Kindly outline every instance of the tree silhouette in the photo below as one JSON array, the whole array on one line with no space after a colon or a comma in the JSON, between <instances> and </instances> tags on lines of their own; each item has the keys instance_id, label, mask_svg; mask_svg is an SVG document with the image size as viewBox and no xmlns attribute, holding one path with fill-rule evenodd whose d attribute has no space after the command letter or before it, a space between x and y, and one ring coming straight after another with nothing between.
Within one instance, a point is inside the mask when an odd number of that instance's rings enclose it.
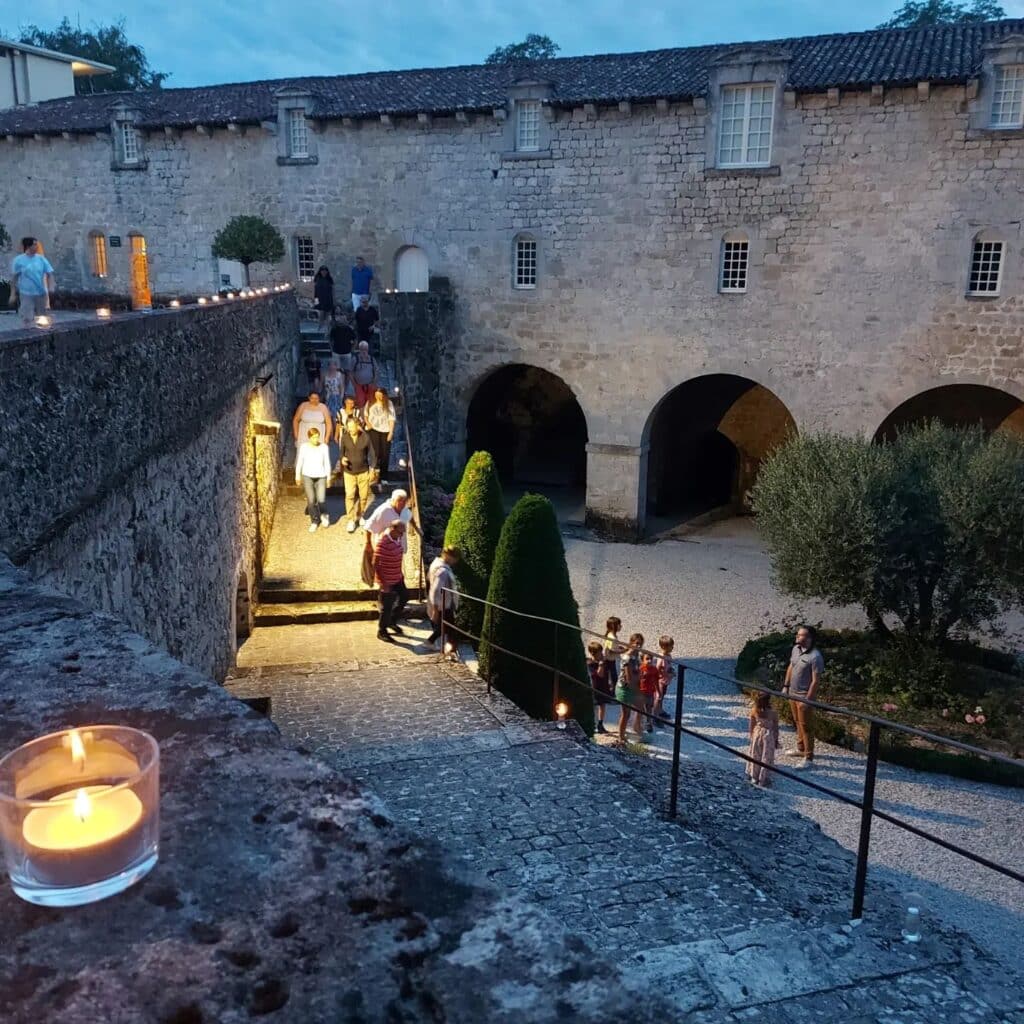
<instances>
[{"instance_id":1,"label":"tree silhouette","mask_svg":"<svg viewBox=\"0 0 1024 1024\"><path fill-rule=\"evenodd\" d=\"M921 27L939 24L964 23L999 19L1006 16L1004 9L996 0L971 0L970 4L956 0L905 0L904 4L894 14L892 18L877 27L882 28L900 28Z\"/></svg>"},{"instance_id":2,"label":"tree silhouette","mask_svg":"<svg viewBox=\"0 0 1024 1024\"><path fill-rule=\"evenodd\" d=\"M497 47L486 59L485 64L503 64L523 60L536 60L554 58L561 48L548 36L530 32L522 42Z\"/></svg>"},{"instance_id":3,"label":"tree silhouette","mask_svg":"<svg viewBox=\"0 0 1024 1024\"><path fill-rule=\"evenodd\" d=\"M249 286L249 266L253 263L277 263L283 259L285 251L284 240L275 227L261 217L250 215L240 215L233 218L215 235L212 250L215 257L239 262L243 266L246 286Z\"/></svg>"}]
</instances>

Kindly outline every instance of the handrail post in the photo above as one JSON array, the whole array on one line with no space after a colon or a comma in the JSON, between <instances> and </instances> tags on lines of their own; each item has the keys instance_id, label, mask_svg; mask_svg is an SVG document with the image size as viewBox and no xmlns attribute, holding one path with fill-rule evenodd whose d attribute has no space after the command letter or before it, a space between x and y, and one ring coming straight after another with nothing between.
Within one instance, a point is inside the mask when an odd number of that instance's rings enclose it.
<instances>
[{"instance_id":1,"label":"handrail post","mask_svg":"<svg viewBox=\"0 0 1024 1024\"><path fill-rule=\"evenodd\" d=\"M552 659L553 667L553 698L550 705L551 709L551 713L554 717L555 712L554 710L558 704L560 699L559 677L558 666L558 623L554 622L554 634L553 655Z\"/></svg>"},{"instance_id":2,"label":"handrail post","mask_svg":"<svg viewBox=\"0 0 1024 1024\"><path fill-rule=\"evenodd\" d=\"M678 672L677 690L674 719L673 753L672 760L669 806L670 817L675 818L677 815L682 721L682 714L685 674L685 666L680 664Z\"/></svg>"},{"instance_id":3,"label":"handrail post","mask_svg":"<svg viewBox=\"0 0 1024 1024\"><path fill-rule=\"evenodd\" d=\"M861 814L860 833L858 847L851 920L858 920L862 919L867 872L871 830L874 807L875 784L879 749L880 728L877 722L871 722L868 735L867 756Z\"/></svg>"},{"instance_id":4,"label":"handrail post","mask_svg":"<svg viewBox=\"0 0 1024 1024\"><path fill-rule=\"evenodd\" d=\"M488 648L487 655L487 662L485 675L487 695L491 695L492 687L492 674L493 652L490 648L490 636L491 620L487 619L488 609L485 604L483 624L481 649L485 644Z\"/></svg>"},{"instance_id":5,"label":"handrail post","mask_svg":"<svg viewBox=\"0 0 1024 1024\"><path fill-rule=\"evenodd\" d=\"M442 599L441 610L440 641L442 656L446 658L446 644L445 637L447 590L442 588L441 595Z\"/></svg>"}]
</instances>

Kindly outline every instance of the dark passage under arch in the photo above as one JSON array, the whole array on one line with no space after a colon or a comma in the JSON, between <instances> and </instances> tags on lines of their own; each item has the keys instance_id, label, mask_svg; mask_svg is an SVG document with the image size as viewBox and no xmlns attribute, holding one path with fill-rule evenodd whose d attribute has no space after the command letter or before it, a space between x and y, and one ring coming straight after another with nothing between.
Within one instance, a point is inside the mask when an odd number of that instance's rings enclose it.
<instances>
[{"instance_id":1,"label":"dark passage under arch","mask_svg":"<svg viewBox=\"0 0 1024 1024\"><path fill-rule=\"evenodd\" d=\"M875 441L891 441L900 430L916 423L937 420L949 426L980 424L986 431L1007 430L1024 435L1024 403L1011 394L993 387L973 384L952 384L929 389L910 398L890 413L876 431Z\"/></svg>"},{"instance_id":2,"label":"dark passage under arch","mask_svg":"<svg viewBox=\"0 0 1024 1024\"><path fill-rule=\"evenodd\" d=\"M648 421L647 509L648 531L657 532L717 508L742 510L762 459L796 429L793 418L780 400L768 389L747 378L729 374L714 374L692 379L676 387L659 403Z\"/></svg>"},{"instance_id":3,"label":"dark passage under arch","mask_svg":"<svg viewBox=\"0 0 1024 1024\"><path fill-rule=\"evenodd\" d=\"M573 393L562 379L546 370L523 364L503 366L483 380L471 400L467 416L467 457L477 450L488 450L494 458L503 483L512 490L529 489L545 493L553 490L565 498L570 491L576 496L585 488L587 428L583 412Z\"/></svg>"}]
</instances>

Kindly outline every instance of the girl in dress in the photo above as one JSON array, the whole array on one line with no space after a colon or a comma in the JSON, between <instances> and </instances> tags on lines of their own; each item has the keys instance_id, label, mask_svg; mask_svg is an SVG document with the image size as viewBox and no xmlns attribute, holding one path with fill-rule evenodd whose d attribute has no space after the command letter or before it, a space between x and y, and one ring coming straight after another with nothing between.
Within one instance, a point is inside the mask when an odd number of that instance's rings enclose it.
<instances>
[{"instance_id":1,"label":"girl in dress","mask_svg":"<svg viewBox=\"0 0 1024 1024\"><path fill-rule=\"evenodd\" d=\"M779 744L779 716L771 707L769 693L758 693L754 699L749 718L749 728L750 744L748 754L751 758L755 758L764 764L747 763L746 774L750 781L761 788L768 788L771 784L771 770L763 765L773 765L775 761L775 751Z\"/></svg>"}]
</instances>

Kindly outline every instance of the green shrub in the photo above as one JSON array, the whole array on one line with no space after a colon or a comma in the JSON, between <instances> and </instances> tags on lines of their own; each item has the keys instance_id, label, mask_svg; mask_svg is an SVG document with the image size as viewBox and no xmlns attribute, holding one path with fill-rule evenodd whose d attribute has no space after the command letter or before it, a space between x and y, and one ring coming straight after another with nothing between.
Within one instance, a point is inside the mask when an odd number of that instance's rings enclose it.
<instances>
[{"instance_id":1,"label":"green shrub","mask_svg":"<svg viewBox=\"0 0 1024 1024\"><path fill-rule=\"evenodd\" d=\"M486 598L493 564L504 520L504 501L501 487L492 457L488 452L478 451L469 458L456 492L444 537L444 545L459 547L463 556L455 571L461 592L482 599ZM484 617L484 606L476 601L462 600L455 619L460 629L474 636L480 636Z\"/></svg>"},{"instance_id":2,"label":"green shrub","mask_svg":"<svg viewBox=\"0 0 1024 1024\"><path fill-rule=\"evenodd\" d=\"M567 623L571 628L527 619L488 606L484 623L485 642L480 647L480 671L503 693L536 719L552 719L554 703L554 674L550 669L537 667L497 648L517 653L542 664L556 667L571 678L559 680L559 697L570 705L570 714L589 735L593 732L593 701L589 687L582 640L578 630L578 607L573 595L562 540L553 507L547 498L529 493L517 502L503 526L491 576L488 601L510 609Z\"/></svg>"},{"instance_id":3,"label":"green shrub","mask_svg":"<svg viewBox=\"0 0 1024 1024\"><path fill-rule=\"evenodd\" d=\"M967 631L994 619L1024 598L1024 443L1007 433L986 434L980 427L954 428L931 422L904 430L890 443L874 444L865 438L824 434L793 437L762 463L752 501L780 588L800 598L821 598L833 606L860 604L877 632L887 636L886 616L898 618L905 634L939 645L952 633Z\"/></svg>"}]
</instances>

